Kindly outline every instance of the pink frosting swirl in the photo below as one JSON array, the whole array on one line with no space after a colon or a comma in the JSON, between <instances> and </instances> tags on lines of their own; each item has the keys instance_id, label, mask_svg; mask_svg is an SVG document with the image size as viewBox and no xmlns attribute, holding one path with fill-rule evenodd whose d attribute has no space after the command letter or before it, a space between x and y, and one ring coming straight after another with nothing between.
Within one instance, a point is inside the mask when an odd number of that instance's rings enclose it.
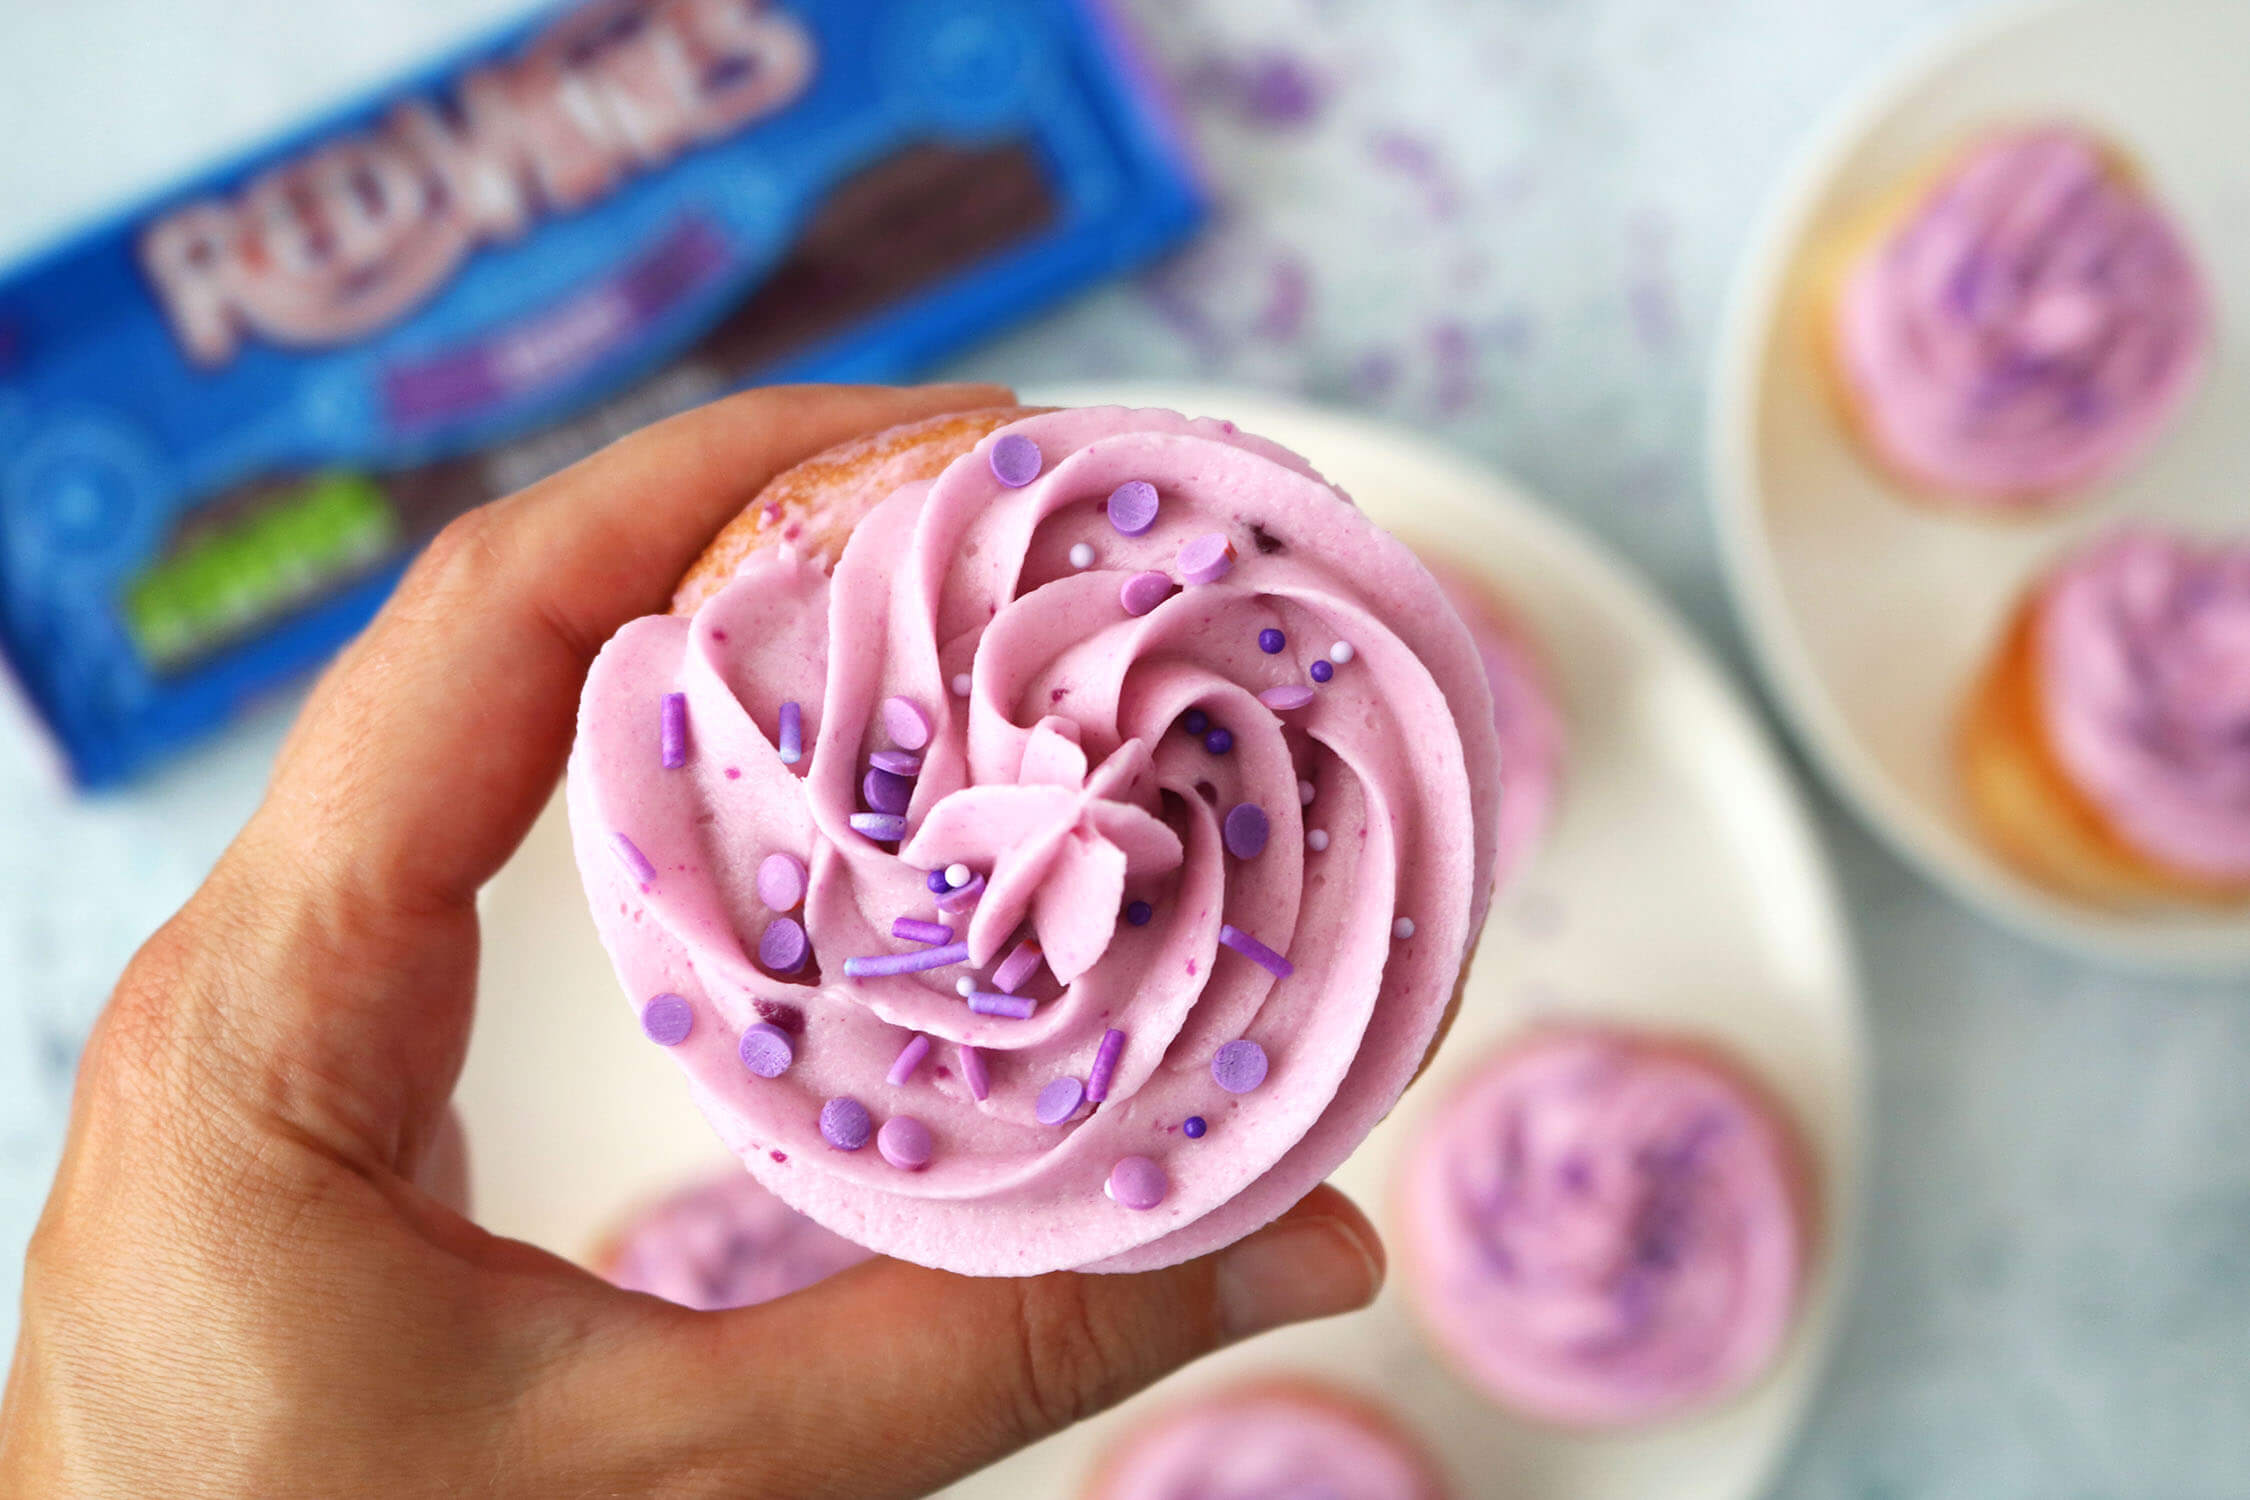
<instances>
[{"instance_id":1,"label":"pink frosting swirl","mask_svg":"<svg viewBox=\"0 0 2250 1500\"><path fill-rule=\"evenodd\" d=\"M1285 1389L1221 1395L1182 1409L1134 1434L1093 1491L1097 1500L1441 1500L1442 1491L1422 1456L1372 1418L1358 1415L1344 1399Z\"/></svg>"},{"instance_id":2,"label":"pink frosting swirl","mask_svg":"<svg viewBox=\"0 0 2250 1500\"><path fill-rule=\"evenodd\" d=\"M636 620L606 646L587 681L568 785L574 835L595 918L631 999L682 996L694 1026L672 1049L721 1137L776 1194L837 1232L887 1254L976 1275L1162 1265L1205 1252L1267 1222L1333 1169L1395 1100L1427 1051L1489 897L1498 770L1490 698L1469 636L1418 562L1292 455L1223 423L1114 408L1038 414L1000 429L930 482L904 485L860 520L832 573L781 548L759 553L693 616ZM787 917L761 899L759 869L776 853L803 862L810 887ZM1106 498L1133 482L1154 486L1160 514L1128 535L1107 517ZM1124 586L1143 572L1208 576L1137 614ZM667 769L658 733L664 699L684 694L684 763ZM783 704L797 704L807 752L795 766L779 754ZM950 926L966 955L914 940L899 919ZM767 942L781 921L802 921L811 958L783 974L795 944ZM934 900L926 876L954 864L975 882ZM869 820L876 801L905 802L901 825ZM925 972L857 975L919 953Z\"/></svg>"},{"instance_id":3,"label":"pink frosting swirl","mask_svg":"<svg viewBox=\"0 0 2250 1500\"><path fill-rule=\"evenodd\" d=\"M1804 1250L1790 1137L1743 1086L1695 1052L1596 1033L1572 1032L1539 1036L1511 1047L1469 1082L1432 1121L1411 1160L1403 1188L1407 1285L1434 1339L1494 1397L1534 1416L1575 1425L1621 1425L1651 1419L1739 1388L1764 1368L1780 1344L1797 1305Z\"/></svg>"},{"instance_id":4,"label":"pink frosting swirl","mask_svg":"<svg viewBox=\"0 0 2250 1500\"><path fill-rule=\"evenodd\" d=\"M1836 313L1837 353L1865 435L1887 465L1922 486L2000 506L2036 503L2111 476L2144 451L2198 383L2208 352L2211 316L2204 280L2169 218L2094 140L2069 128L2045 128L1998 135L1973 147L1924 195L1915 211L1862 258L1843 286Z\"/></svg>"},{"instance_id":5,"label":"pink frosting swirl","mask_svg":"<svg viewBox=\"0 0 2250 1500\"><path fill-rule=\"evenodd\" d=\"M2137 528L2112 535L2078 554L2052 573L2039 594L2034 642L2040 712L2049 744L2063 771L2122 839L2157 862L2191 876L2225 884L2250 883L2250 545L2212 546Z\"/></svg>"},{"instance_id":6,"label":"pink frosting swirl","mask_svg":"<svg viewBox=\"0 0 2250 1500\"><path fill-rule=\"evenodd\" d=\"M680 1191L634 1220L620 1237L606 1275L623 1289L646 1292L689 1308L708 1311L750 1306L782 1297L868 1259L870 1252L835 1235L785 1206L745 1173L730 1169L722 1177Z\"/></svg>"}]
</instances>

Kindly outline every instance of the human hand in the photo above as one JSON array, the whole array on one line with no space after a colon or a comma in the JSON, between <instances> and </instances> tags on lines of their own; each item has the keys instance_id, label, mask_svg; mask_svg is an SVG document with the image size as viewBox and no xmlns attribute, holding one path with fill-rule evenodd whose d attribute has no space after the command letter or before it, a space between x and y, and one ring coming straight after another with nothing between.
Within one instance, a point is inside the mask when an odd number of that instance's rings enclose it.
<instances>
[{"instance_id":1,"label":"human hand","mask_svg":"<svg viewBox=\"0 0 2250 1500\"><path fill-rule=\"evenodd\" d=\"M1009 401L995 388L780 388L741 395L658 425L447 529L412 568L390 604L317 686L279 759L267 798L194 898L135 957L87 1045L62 1166L26 1263L22 1328L0 1421L0 1493L21 1498L351 1495L878 1497L919 1495L1107 1405L1210 1349L1270 1327L1362 1306L1382 1279L1382 1249L1363 1215L1325 1187L1265 1230L1209 1258L1144 1275L969 1279L879 1259L773 1304L704 1314L619 1290L544 1251L482 1232L446 1201L448 1105L469 1040L478 936L474 898L548 801L571 741L578 691L594 652L626 620L664 607L674 582L716 531L779 469L854 434L937 412Z\"/></svg>"}]
</instances>

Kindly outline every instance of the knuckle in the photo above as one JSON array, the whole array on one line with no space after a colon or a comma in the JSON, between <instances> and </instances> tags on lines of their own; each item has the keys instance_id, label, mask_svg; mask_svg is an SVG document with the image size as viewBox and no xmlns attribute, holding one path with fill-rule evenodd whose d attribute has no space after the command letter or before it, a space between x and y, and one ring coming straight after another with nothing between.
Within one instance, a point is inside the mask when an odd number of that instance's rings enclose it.
<instances>
[{"instance_id":1,"label":"knuckle","mask_svg":"<svg viewBox=\"0 0 2250 1500\"><path fill-rule=\"evenodd\" d=\"M1123 1377L1120 1369L1125 1352L1117 1334L1100 1315L1083 1277L1065 1273L1029 1279L1019 1285L1019 1354L1013 1419L1027 1442L1073 1424L1109 1405Z\"/></svg>"},{"instance_id":2,"label":"knuckle","mask_svg":"<svg viewBox=\"0 0 2250 1500\"><path fill-rule=\"evenodd\" d=\"M407 598L445 599L461 592L481 592L499 566L501 555L495 505L487 504L469 510L444 526L425 547L410 571L401 592Z\"/></svg>"}]
</instances>

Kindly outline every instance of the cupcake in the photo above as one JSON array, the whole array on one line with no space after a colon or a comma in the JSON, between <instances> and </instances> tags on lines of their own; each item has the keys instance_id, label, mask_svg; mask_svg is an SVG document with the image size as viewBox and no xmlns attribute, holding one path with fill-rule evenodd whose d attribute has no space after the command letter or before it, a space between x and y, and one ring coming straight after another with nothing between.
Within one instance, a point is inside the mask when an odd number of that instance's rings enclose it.
<instances>
[{"instance_id":1,"label":"cupcake","mask_svg":"<svg viewBox=\"0 0 2250 1500\"><path fill-rule=\"evenodd\" d=\"M1774 1361L1799 1305L1809 1241L1803 1156L1787 1123L1760 1091L1704 1048L1596 1029L1542 1030L1512 1044L1470 1076L1422 1128L1401 1178L1400 1264L1409 1299L1432 1342L1463 1377L1499 1404L1536 1419L1585 1428L1622 1428L1714 1403L1748 1386Z\"/></svg>"},{"instance_id":2,"label":"cupcake","mask_svg":"<svg viewBox=\"0 0 2250 1500\"><path fill-rule=\"evenodd\" d=\"M1499 776L1492 708L1474 643L1424 568L1294 455L1219 421L1112 408L964 413L882 433L777 477L687 574L672 613L631 622L602 651L586 683L567 785L575 847L597 925L648 1040L668 1048L722 1139L782 1201L880 1253L969 1275L1154 1268L1209 1252L1269 1222L1331 1172L1393 1104L1438 1037L1492 890Z\"/></svg>"},{"instance_id":3,"label":"cupcake","mask_svg":"<svg viewBox=\"0 0 2250 1500\"><path fill-rule=\"evenodd\" d=\"M691 1309L710 1311L764 1303L813 1284L869 1258L869 1252L833 1234L785 1206L743 1172L730 1169L717 1178L682 1189L632 1219L594 1256L595 1271L623 1289L650 1293Z\"/></svg>"},{"instance_id":4,"label":"cupcake","mask_svg":"<svg viewBox=\"0 0 2250 1500\"><path fill-rule=\"evenodd\" d=\"M2060 893L2123 907L2184 900L2239 901L2250 896L2250 545L2210 545L2140 527L2112 534L2065 559L2030 591L1966 712L1962 741L1963 775L1969 802L1992 843L2022 870Z\"/></svg>"},{"instance_id":5,"label":"cupcake","mask_svg":"<svg viewBox=\"0 0 2250 1500\"><path fill-rule=\"evenodd\" d=\"M1113 1448L1086 1494L1088 1500L1363 1500L1441 1500L1450 1492L1430 1458L1390 1415L1353 1394L1306 1378L1244 1385L1199 1396L1135 1428Z\"/></svg>"},{"instance_id":6,"label":"cupcake","mask_svg":"<svg viewBox=\"0 0 2250 1500\"><path fill-rule=\"evenodd\" d=\"M1873 461L1920 496L1991 516L2036 515L2078 496L2130 466L2171 424L2205 372L2214 319L2205 283L2179 231L2115 150L2079 129L2049 126L1995 133L1977 141L1901 195L1841 265L1831 290L1827 347L1850 423Z\"/></svg>"},{"instance_id":7,"label":"cupcake","mask_svg":"<svg viewBox=\"0 0 2250 1500\"><path fill-rule=\"evenodd\" d=\"M1430 564L1433 575L1469 629L1480 656L1492 695L1503 770L1500 796L1497 881L1503 885L1539 845L1557 797L1566 743L1565 729L1545 667L1531 637L1486 586L1444 566Z\"/></svg>"}]
</instances>

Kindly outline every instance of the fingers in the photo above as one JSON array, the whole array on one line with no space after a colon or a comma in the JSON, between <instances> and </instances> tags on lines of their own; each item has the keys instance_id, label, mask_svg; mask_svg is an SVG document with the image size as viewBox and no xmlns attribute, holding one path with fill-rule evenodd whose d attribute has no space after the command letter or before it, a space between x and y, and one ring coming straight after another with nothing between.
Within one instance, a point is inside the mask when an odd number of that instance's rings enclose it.
<instances>
[{"instance_id":1,"label":"fingers","mask_svg":"<svg viewBox=\"0 0 2250 1500\"><path fill-rule=\"evenodd\" d=\"M666 1446L651 1472L713 1469L743 1476L742 1494L877 1497L921 1495L1116 1403L1169 1372L1226 1344L1279 1326L1350 1311L1371 1302L1384 1276L1384 1252L1373 1228L1347 1197L1324 1185L1269 1227L1212 1256L1161 1271L1130 1275L1057 1274L1023 1280L958 1277L896 1262L879 1261L772 1304L715 1317L684 1316L622 1369L605 1368L600 1377L650 1439Z\"/></svg>"}]
</instances>

